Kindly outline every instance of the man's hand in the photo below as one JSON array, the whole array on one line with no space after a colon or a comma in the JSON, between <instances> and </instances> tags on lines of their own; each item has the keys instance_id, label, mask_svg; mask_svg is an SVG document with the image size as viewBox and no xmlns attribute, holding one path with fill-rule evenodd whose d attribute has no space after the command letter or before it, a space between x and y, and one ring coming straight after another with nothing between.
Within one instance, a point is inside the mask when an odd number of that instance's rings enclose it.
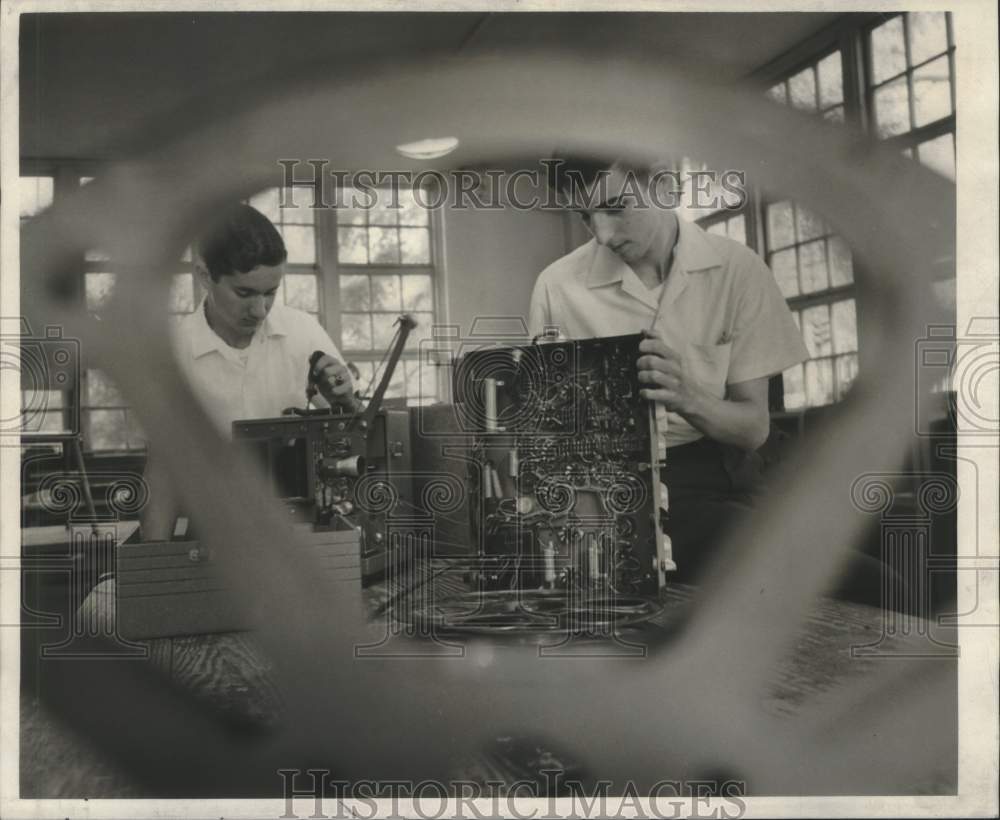
<instances>
[{"instance_id":1,"label":"man's hand","mask_svg":"<svg viewBox=\"0 0 1000 820\"><path fill-rule=\"evenodd\" d=\"M727 385L724 399L714 396L694 379L684 358L668 346L657 331L647 330L639 348L642 354L637 362L639 380L651 386L639 391L644 398L663 404L667 410L677 413L708 438L746 450L754 450L761 446L768 436L770 420L768 410L768 378L764 377Z\"/></svg>"},{"instance_id":2,"label":"man's hand","mask_svg":"<svg viewBox=\"0 0 1000 820\"><path fill-rule=\"evenodd\" d=\"M356 405L353 382L349 371L346 365L329 355L325 353L314 365L312 369L312 376L318 390L332 407L339 406L354 409Z\"/></svg>"},{"instance_id":3,"label":"man's hand","mask_svg":"<svg viewBox=\"0 0 1000 820\"><path fill-rule=\"evenodd\" d=\"M686 416L693 413L707 395L706 391L692 377L682 356L667 345L658 330L644 330L645 339L640 342L639 349L643 355L637 360L639 381L650 385L639 392L644 398L663 404L667 410Z\"/></svg>"}]
</instances>

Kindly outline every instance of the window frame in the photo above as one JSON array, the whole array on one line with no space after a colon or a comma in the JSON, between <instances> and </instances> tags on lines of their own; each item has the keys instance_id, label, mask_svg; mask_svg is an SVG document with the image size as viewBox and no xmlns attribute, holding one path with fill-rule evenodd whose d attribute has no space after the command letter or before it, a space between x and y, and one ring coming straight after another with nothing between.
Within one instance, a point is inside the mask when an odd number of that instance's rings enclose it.
<instances>
[{"instance_id":1,"label":"window frame","mask_svg":"<svg viewBox=\"0 0 1000 820\"><path fill-rule=\"evenodd\" d=\"M315 263L286 262L286 274L310 274L315 276L317 291L317 319L340 350L341 335L339 276L354 271L367 275L398 274L403 271L431 276L432 284L432 323L439 324L447 322L443 224L441 209L428 209L428 222L430 262L418 265L404 264L351 265L338 263L337 209L333 207L316 208L314 224ZM84 354L80 363L80 381L69 391L61 409L64 425L68 423L73 406L78 406L85 453L89 457L117 457L143 454L145 447L95 449L90 442L87 412L93 410L123 410L126 420L125 440L130 441L129 405L90 405L88 399L89 367ZM21 158L20 177L43 176L53 178L53 203L80 187L84 178L99 176L106 163L96 160L61 160ZM79 275L72 298L86 304L86 275L97 273L128 274L111 259L88 259L83 255L78 262ZM195 310L201 304L205 291L189 258L179 261L176 273L191 273ZM340 352L352 362L371 362L375 365L382 361L385 351L373 348L368 355L360 351ZM403 361L419 361L419 348L403 352L396 370L403 370ZM442 396L443 376L438 367L434 387L434 401ZM303 194L316 188L308 183L297 183ZM374 391L377 380L369 388ZM369 387L361 383L357 389Z\"/></svg>"},{"instance_id":2,"label":"window frame","mask_svg":"<svg viewBox=\"0 0 1000 820\"><path fill-rule=\"evenodd\" d=\"M340 306L340 275L430 275L432 284L432 325L447 324L447 292L444 259L444 236L442 208L427 208L430 262L417 264L395 263L381 263L369 264L340 262L338 241L340 225L337 208L325 208L319 214L319 219L324 221L324 229L318 233L321 239L319 252L323 282L323 310L330 318L326 329L345 358L355 363L370 362L377 366L387 352L375 346L369 351L345 350L342 341L341 312L354 313L359 311L341 311ZM404 366L403 362L419 362L420 356L419 347L404 350L397 365L397 372ZM434 401L443 396L444 381L443 367L436 370ZM370 310L361 312L371 314L388 312ZM369 386L372 392L378 383L377 379ZM358 389L369 387L362 383Z\"/></svg>"},{"instance_id":3,"label":"window frame","mask_svg":"<svg viewBox=\"0 0 1000 820\"><path fill-rule=\"evenodd\" d=\"M848 13L750 74L746 79L748 85L763 95L771 87L820 62L836 51L840 51L845 126L859 129L872 141L903 150L911 150L939 136L951 134L957 151L956 110L958 104L955 71L956 51L953 16L945 11L948 62L952 111L950 115L897 135L881 139L877 132L874 108L874 88L870 33L895 17L902 17L906 68L899 76L906 76L909 91L910 123L913 123L913 70L941 57L937 55L915 66L910 59L909 22L906 11ZM859 375L866 370L866 339L869 335L865 320L864 297L875 275L852 256L853 283L787 298L790 310L800 311L818 304L832 304L846 298L854 299L857 323L857 366ZM769 197L748 179L748 198L742 209L722 211L694 220L703 230L740 212L746 215L747 246L768 261L767 206L784 198ZM772 378L769 403L774 416L799 415L814 407L809 405L785 412L781 374Z\"/></svg>"},{"instance_id":4,"label":"window frame","mask_svg":"<svg viewBox=\"0 0 1000 820\"><path fill-rule=\"evenodd\" d=\"M901 151L947 133L956 134L957 90L955 76L955 46L953 20L950 11L943 11L945 17L947 50L914 66L911 60L909 11L882 14L875 20L868 23L859 33L859 41L864 67L864 107L868 113L869 133L872 138L886 145L895 147ZM947 55L949 70L949 89L952 106L951 114L921 126L912 128L902 133L883 138L878 137L875 121L875 93L877 89L902 77L907 79L909 119L911 125L915 122L913 77L915 70L936 60ZM878 83L874 82L874 70L871 37L872 31L896 18L902 18L904 49L906 66L905 70Z\"/></svg>"}]
</instances>

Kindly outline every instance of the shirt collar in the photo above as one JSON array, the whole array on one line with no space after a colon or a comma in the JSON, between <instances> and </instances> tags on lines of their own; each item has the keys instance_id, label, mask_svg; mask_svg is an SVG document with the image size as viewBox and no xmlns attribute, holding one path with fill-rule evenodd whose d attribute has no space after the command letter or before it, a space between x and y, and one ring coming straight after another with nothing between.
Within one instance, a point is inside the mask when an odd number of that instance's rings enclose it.
<instances>
[{"instance_id":1,"label":"shirt collar","mask_svg":"<svg viewBox=\"0 0 1000 820\"><path fill-rule=\"evenodd\" d=\"M212 330L208 323L205 312L205 303L203 299L196 309L193 319L193 328L191 333L192 345L192 356L197 359L214 351L226 356L233 355L234 350ZM288 336L288 318L284 306L276 303L256 333L252 344L265 337L280 336Z\"/></svg>"},{"instance_id":2,"label":"shirt collar","mask_svg":"<svg viewBox=\"0 0 1000 820\"><path fill-rule=\"evenodd\" d=\"M673 259L667 280L675 280L684 279L688 273L703 271L722 266L722 259L710 242L705 232L694 223L678 218L679 231ZM621 258L592 239L593 249L590 268L587 273L587 285L590 289L624 281L630 268Z\"/></svg>"}]
</instances>

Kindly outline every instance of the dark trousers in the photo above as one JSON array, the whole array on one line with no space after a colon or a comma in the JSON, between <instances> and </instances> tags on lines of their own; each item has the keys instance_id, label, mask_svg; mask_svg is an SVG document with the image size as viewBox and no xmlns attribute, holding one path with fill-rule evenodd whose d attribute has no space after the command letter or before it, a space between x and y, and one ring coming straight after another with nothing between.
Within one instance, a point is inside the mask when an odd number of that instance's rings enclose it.
<instances>
[{"instance_id":1,"label":"dark trousers","mask_svg":"<svg viewBox=\"0 0 1000 820\"><path fill-rule=\"evenodd\" d=\"M738 528L743 517L766 492L762 471L763 461L756 453L747 453L704 438L694 442L667 449L665 466L661 471L661 479L668 489L669 507L663 529L671 538L674 560L679 568L667 578L683 583L697 583L707 568L716 558L718 548L729 532ZM881 605L882 585L890 571L881 561L853 549L841 576L831 582L829 593L836 597L877 606ZM893 583L899 580L893 572Z\"/></svg>"}]
</instances>

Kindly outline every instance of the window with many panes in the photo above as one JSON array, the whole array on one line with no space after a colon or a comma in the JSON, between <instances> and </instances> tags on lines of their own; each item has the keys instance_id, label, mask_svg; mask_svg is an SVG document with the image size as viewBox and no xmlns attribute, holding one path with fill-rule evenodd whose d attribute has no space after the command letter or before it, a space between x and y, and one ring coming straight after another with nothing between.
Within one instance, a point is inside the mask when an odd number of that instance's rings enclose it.
<instances>
[{"instance_id":1,"label":"window with many panes","mask_svg":"<svg viewBox=\"0 0 1000 820\"><path fill-rule=\"evenodd\" d=\"M942 12L916 12L898 15L872 28L867 38L867 57L868 71L867 94L874 129L880 139L898 139L905 153L953 180L955 171L954 117L955 111L955 50L949 14Z\"/></svg>"},{"instance_id":2,"label":"window with many panes","mask_svg":"<svg viewBox=\"0 0 1000 820\"><path fill-rule=\"evenodd\" d=\"M370 397L402 312L410 313L418 322L387 391L386 398L405 398L408 403L428 403L437 396L437 369L419 362L419 341L430 334L435 314L433 223L430 213L420 206L410 191L400 190L396 198L359 194L357 208L313 208L312 188L297 186L294 192L268 188L248 200L274 223L285 243L288 255L278 300L315 316L326 328L346 359L359 370L358 390ZM84 363L79 390L84 447L90 452L123 452L143 449L146 442L132 410L106 373ZM120 271L106 252L94 247L84 257L82 297L89 312L99 318L109 303ZM197 309L205 291L192 272L190 252L184 254L171 284L169 310L176 320ZM54 176L22 175L19 196L22 222L50 205L53 200ZM52 395L43 412L25 414L35 432L64 430L65 395ZM68 185L87 184L92 177L74 175L70 169L59 172Z\"/></svg>"},{"instance_id":3,"label":"window with many panes","mask_svg":"<svg viewBox=\"0 0 1000 820\"><path fill-rule=\"evenodd\" d=\"M950 15L943 12L916 12L884 16L858 30L845 32L838 39L864 56L860 85L865 93L852 100L845 95L843 51L838 47L794 69L766 90L767 97L842 123L853 110L854 121L865 122L875 137L898 144L901 151L947 177L955 178L955 49ZM761 204L762 251L800 327L810 357L806 363L783 373L785 409L823 405L842 398L858 371L857 312L853 294L854 268L849 248L816 217L795 202L763 200Z\"/></svg>"},{"instance_id":4,"label":"window with many panes","mask_svg":"<svg viewBox=\"0 0 1000 820\"><path fill-rule=\"evenodd\" d=\"M22 391L21 429L26 434L49 434L65 432L69 426L66 416L67 403L72 390L77 386L70 385L70 391L52 390L38 390ZM22 224L50 206L53 202L54 188L54 178L50 175L26 175L19 178L18 195L19 218ZM35 334L42 333L42 328L32 328Z\"/></svg>"},{"instance_id":5,"label":"window with many panes","mask_svg":"<svg viewBox=\"0 0 1000 820\"><path fill-rule=\"evenodd\" d=\"M121 452L145 449L145 438L134 414L114 383L105 372L97 368L85 367L82 374L81 417L84 444L87 450L94 452ZM83 296L88 312L97 317L101 316L112 297L117 279L121 275L113 259L102 249L94 248L85 252ZM190 269L190 257L186 253L173 277L169 297L169 311L176 320L193 311L196 304L196 287L194 277ZM92 178L84 176L77 179L80 186L89 183Z\"/></svg>"},{"instance_id":6,"label":"window with many panes","mask_svg":"<svg viewBox=\"0 0 1000 820\"><path fill-rule=\"evenodd\" d=\"M843 122L845 118L844 88L842 70L842 56L838 49L824 57L797 71L787 78L767 89L767 96L780 103L786 103L801 110L819 113L823 118L835 122Z\"/></svg>"},{"instance_id":7,"label":"window with many panes","mask_svg":"<svg viewBox=\"0 0 1000 820\"><path fill-rule=\"evenodd\" d=\"M866 43L868 75L866 96L878 136L890 144L898 146L903 154L952 180L956 177L956 126L955 51L951 15L944 12L911 12L897 15L870 28ZM935 297L944 306L954 310L956 284L954 275L932 283ZM934 389L943 391L951 389L950 377L945 377Z\"/></svg>"},{"instance_id":8,"label":"window with many panes","mask_svg":"<svg viewBox=\"0 0 1000 820\"><path fill-rule=\"evenodd\" d=\"M250 204L266 216L277 228L285 244L287 255L284 278L276 300L291 307L307 312L324 323L321 310L317 231L317 210L312 207L312 189L301 186L292 191L285 191L283 208L280 188L275 188L264 190L250 199Z\"/></svg>"},{"instance_id":9,"label":"window with many panes","mask_svg":"<svg viewBox=\"0 0 1000 820\"><path fill-rule=\"evenodd\" d=\"M797 365L783 373L785 409L824 405L840 399L845 395L857 373L857 328L855 303L853 295L853 266L850 252L844 241L831 232L822 220L801 205L787 200L765 204L764 236L767 262L800 327L809 358L803 365Z\"/></svg>"},{"instance_id":10,"label":"window with many panes","mask_svg":"<svg viewBox=\"0 0 1000 820\"><path fill-rule=\"evenodd\" d=\"M430 403L437 395L437 370L433 363L420 360L420 341L430 335L434 319L434 263L431 215L411 189L343 190L339 194L340 207L336 209L336 261L341 352L360 370L360 385L373 389L375 380L381 376L380 365L397 331L400 314L407 313L417 322L417 327L411 334L386 393L387 397L405 397L411 403Z\"/></svg>"},{"instance_id":11,"label":"window with many panes","mask_svg":"<svg viewBox=\"0 0 1000 820\"><path fill-rule=\"evenodd\" d=\"M727 237L743 244L748 244L747 233L747 217L745 213L738 213L732 216L726 216L724 212L717 219L707 219L699 221L708 233Z\"/></svg>"},{"instance_id":12,"label":"window with many panes","mask_svg":"<svg viewBox=\"0 0 1000 820\"><path fill-rule=\"evenodd\" d=\"M848 247L819 217L800 204L789 200L771 201L762 201L763 255L787 301L802 335L808 355L807 361L782 373L784 408L788 410L825 405L843 398L858 373L858 341L852 257ZM772 85L765 93L772 99L818 115L832 122L844 123L846 107L841 49L835 49L797 69L786 78Z\"/></svg>"}]
</instances>

